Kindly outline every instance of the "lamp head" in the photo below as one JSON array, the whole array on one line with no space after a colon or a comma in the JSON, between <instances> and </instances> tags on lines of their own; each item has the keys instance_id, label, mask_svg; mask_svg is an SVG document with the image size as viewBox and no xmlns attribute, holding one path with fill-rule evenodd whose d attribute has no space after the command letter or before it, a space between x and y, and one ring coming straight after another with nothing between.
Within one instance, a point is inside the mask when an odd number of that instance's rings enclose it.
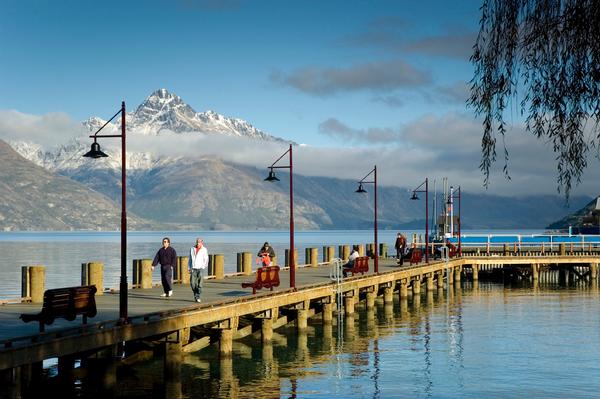
<instances>
[{"instance_id":1,"label":"lamp head","mask_svg":"<svg viewBox=\"0 0 600 399\"><path fill-rule=\"evenodd\" d=\"M367 193L367 191L363 188L363 184L361 183L359 183L359 185L358 189L354 192L359 193Z\"/></svg>"},{"instance_id":2,"label":"lamp head","mask_svg":"<svg viewBox=\"0 0 600 399\"><path fill-rule=\"evenodd\" d=\"M95 141L94 141L91 146L91 147L90 151L84 154L83 157L97 158L108 157L108 155L102 151L101 152L100 145Z\"/></svg>"},{"instance_id":3,"label":"lamp head","mask_svg":"<svg viewBox=\"0 0 600 399\"><path fill-rule=\"evenodd\" d=\"M263 180L266 181L273 182L275 181L279 181L281 180L276 177L275 173L271 167L268 177Z\"/></svg>"},{"instance_id":4,"label":"lamp head","mask_svg":"<svg viewBox=\"0 0 600 399\"><path fill-rule=\"evenodd\" d=\"M419 199L415 191L413 191L413 193L410 199L411 200L419 200Z\"/></svg>"}]
</instances>

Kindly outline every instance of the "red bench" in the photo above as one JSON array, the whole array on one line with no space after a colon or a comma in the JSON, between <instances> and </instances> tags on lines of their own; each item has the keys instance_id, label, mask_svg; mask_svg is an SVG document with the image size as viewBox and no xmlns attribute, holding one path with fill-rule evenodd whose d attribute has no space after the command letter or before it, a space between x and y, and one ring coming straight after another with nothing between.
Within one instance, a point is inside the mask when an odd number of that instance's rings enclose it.
<instances>
[{"instance_id":1,"label":"red bench","mask_svg":"<svg viewBox=\"0 0 600 399\"><path fill-rule=\"evenodd\" d=\"M360 273L363 274L367 272L368 272L369 268L369 257L365 256L363 257L359 257L354 260L353 267L349 269L346 269L346 273L352 273L352 275Z\"/></svg>"},{"instance_id":2,"label":"red bench","mask_svg":"<svg viewBox=\"0 0 600 399\"><path fill-rule=\"evenodd\" d=\"M255 294L257 289L268 288L272 291L274 287L278 287L280 285L279 272L280 269L279 266L265 266L257 269L256 272L256 278L254 282L245 282L241 284L242 288L247 288L249 287L253 288L253 294Z\"/></svg>"},{"instance_id":3,"label":"red bench","mask_svg":"<svg viewBox=\"0 0 600 399\"><path fill-rule=\"evenodd\" d=\"M422 260L422 253L421 249L414 248L411 254L410 263L410 265L417 264L421 262Z\"/></svg>"},{"instance_id":4,"label":"red bench","mask_svg":"<svg viewBox=\"0 0 600 399\"><path fill-rule=\"evenodd\" d=\"M25 322L35 321L39 321L39 331L44 333L44 324L49 325L53 323L56 318L63 318L69 321L75 320L76 316L81 314L83 319L83 324L87 324L87 317L92 317L96 316L97 312L95 300L95 294L97 290L95 285L79 286L45 290L42 309L39 313L33 314L21 314L20 318Z\"/></svg>"}]
</instances>

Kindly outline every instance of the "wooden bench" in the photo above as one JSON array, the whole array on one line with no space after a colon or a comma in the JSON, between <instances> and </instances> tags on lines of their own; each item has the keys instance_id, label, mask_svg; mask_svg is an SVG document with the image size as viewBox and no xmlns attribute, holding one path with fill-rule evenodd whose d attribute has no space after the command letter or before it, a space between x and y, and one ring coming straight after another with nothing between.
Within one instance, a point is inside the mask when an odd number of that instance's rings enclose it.
<instances>
[{"instance_id":1,"label":"wooden bench","mask_svg":"<svg viewBox=\"0 0 600 399\"><path fill-rule=\"evenodd\" d=\"M80 313L83 317L83 324L87 324L87 317L94 317L97 313L95 298L95 294L97 291L96 285L89 285L87 286L81 286L61 288L46 290L44 294L42 309L39 313L33 314L21 314L20 318L25 322L35 321L39 321L39 331L44 333L44 324L49 325L53 323L56 318L63 318L72 322Z\"/></svg>"},{"instance_id":2,"label":"wooden bench","mask_svg":"<svg viewBox=\"0 0 600 399\"><path fill-rule=\"evenodd\" d=\"M421 249L414 248L412 251L410 259L410 265L417 264L419 264L422 260L422 253Z\"/></svg>"},{"instance_id":3,"label":"wooden bench","mask_svg":"<svg viewBox=\"0 0 600 399\"><path fill-rule=\"evenodd\" d=\"M245 282L241 284L242 288L253 287L253 294L255 294L257 289L268 288L272 291L274 287L278 287L280 285L279 272L280 269L279 266L266 266L256 269L256 280L253 282Z\"/></svg>"},{"instance_id":4,"label":"wooden bench","mask_svg":"<svg viewBox=\"0 0 600 399\"><path fill-rule=\"evenodd\" d=\"M359 257L355 259L352 268L347 269L346 268L345 273L352 273L352 276L359 273L363 274L369 271L369 257L365 256L363 257Z\"/></svg>"}]
</instances>

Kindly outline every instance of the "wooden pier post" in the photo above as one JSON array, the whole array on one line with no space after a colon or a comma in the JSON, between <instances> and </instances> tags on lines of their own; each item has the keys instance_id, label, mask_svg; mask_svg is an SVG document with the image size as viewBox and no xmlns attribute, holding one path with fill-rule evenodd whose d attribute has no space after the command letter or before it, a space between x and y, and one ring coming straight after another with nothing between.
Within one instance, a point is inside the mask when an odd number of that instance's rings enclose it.
<instances>
[{"instance_id":1,"label":"wooden pier post","mask_svg":"<svg viewBox=\"0 0 600 399\"><path fill-rule=\"evenodd\" d=\"M344 262L348 260L350 253L350 246L348 245L340 245L338 248L338 254L339 258L343 260Z\"/></svg>"},{"instance_id":2,"label":"wooden pier post","mask_svg":"<svg viewBox=\"0 0 600 399\"><path fill-rule=\"evenodd\" d=\"M296 327L298 332L303 332L307 329L308 325L308 314L310 305L310 301L305 301L298 304L296 308Z\"/></svg>"},{"instance_id":3,"label":"wooden pier post","mask_svg":"<svg viewBox=\"0 0 600 399\"><path fill-rule=\"evenodd\" d=\"M273 319L274 318L268 317L261 319L261 337L263 345L270 343L272 341L273 333Z\"/></svg>"},{"instance_id":4,"label":"wooden pier post","mask_svg":"<svg viewBox=\"0 0 600 399\"><path fill-rule=\"evenodd\" d=\"M181 374L182 356L182 331L175 331L167 336L165 340L164 371L163 372L165 397L174 398L181 397Z\"/></svg>"},{"instance_id":5,"label":"wooden pier post","mask_svg":"<svg viewBox=\"0 0 600 399\"><path fill-rule=\"evenodd\" d=\"M366 245L366 253L370 258L374 258L375 247L374 243L369 243L367 244Z\"/></svg>"},{"instance_id":6,"label":"wooden pier post","mask_svg":"<svg viewBox=\"0 0 600 399\"><path fill-rule=\"evenodd\" d=\"M352 296L345 295L347 296L344 296L344 310L346 315L353 315L355 311L355 298Z\"/></svg>"},{"instance_id":7,"label":"wooden pier post","mask_svg":"<svg viewBox=\"0 0 600 399\"><path fill-rule=\"evenodd\" d=\"M312 267L317 267L318 265L318 248L306 248L305 253L305 262Z\"/></svg>"},{"instance_id":8,"label":"wooden pier post","mask_svg":"<svg viewBox=\"0 0 600 399\"><path fill-rule=\"evenodd\" d=\"M360 257L366 256L365 255L365 246L362 244L356 244L357 249Z\"/></svg>"},{"instance_id":9,"label":"wooden pier post","mask_svg":"<svg viewBox=\"0 0 600 399\"><path fill-rule=\"evenodd\" d=\"M414 276L414 278L411 283L412 288L413 296L419 296L421 292L421 276L417 275L418 276Z\"/></svg>"},{"instance_id":10,"label":"wooden pier post","mask_svg":"<svg viewBox=\"0 0 600 399\"><path fill-rule=\"evenodd\" d=\"M252 274L252 253L248 252L241 252L237 253L237 271L238 273L242 273L246 275L248 275Z\"/></svg>"},{"instance_id":11,"label":"wooden pier post","mask_svg":"<svg viewBox=\"0 0 600 399\"><path fill-rule=\"evenodd\" d=\"M590 278L591 280L595 280L597 279L598 267L598 263L590 263L589 266L590 274Z\"/></svg>"},{"instance_id":12,"label":"wooden pier post","mask_svg":"<svg viewBox=\"0 0 600 399\"><path fill-rule=\"evenodd\" d=\"M190 284L190 275L188 267L189 257L187 256L177 256L177 264L175 269L173 272L173 280L180 284Z\"/></svg>"},{"instance_id":13,"label":"wooden pier post","mask_svg":"<svg viewBox=\"0 0 600 399\"><path fill-rule=\"evenodd\" d=\"M331 262L331 260L335 258L335 247L333 246L323 246L323 252L322 256L323 262Z\"/></svg>"},{"instance_id":14,"label":"wooden pier post","mask_svg":"<svg viewBox=\"0 0 600 399\"><path fill-rule=\"evenodd\" d=\"M472 269L472 277L473 281L478 281L479 264L473 264L471 265Z\"/></svg>"},{"instance_id":15,"label":"wooden pier post","mask_svg":"<svg viewBox=\"0 0 600 399\"><path fill-rule=\"evenodd\" d=\"M104 288L103 281L103 269L104 265L100 262L90 262L88 263L82 263L81 268L81 285L95 285L97 290L95 296L103 295Z\"/></svg>"},{"instance_id":16,"label":"wooden pier post","mask_svg":"<svg viewBox=\"0 0 600 399\"><path fill-rule=\"evenodd\" d=\"M437 285L438 289L440 288L444 288L444 272L445 271L441 270L437 272Z\"/></svg>"},{"instance_id":17,"label":"wooden pier post","mask_svg":"<svg viewBox=\"0 0 600 399\"><path fill-rule=\"evenodd\" d=\"M566 245L564 243L560 243L559 246L559 255L564 256L566 255Z\"/></svg>"},{"instance_id":18,"label":"wooden pier post","mask_svg":"<svg viewBox=\"0 0 600 399\"><path fill-rule=\"evenodd\" d=\"M290 266L290 251L291 250L287 249L285 251L285 266L288 267ZM297 249L294 249L294 264L297 269L298 267L298 256Z\"/></svg>"},{"instance_id":19,"label":"wooden pier post","mask_svg":"<svg viewBox=\"0 0 600 399\"><path fill-rule=\"evenodd\" d=\"M222 254L214 254L214 273L215 279L219 280L224 278L224 255Z\"/></svg>"},{"instance_id":20,"label":"wooden pier post","mask_svg":"<svg viewBox=\"0 0 600 399\"><path fill-rule=\"evenodd\" d=\"M221 358L227 358L231 357L233 345L233 337L234 333L237 329L238 322L237 318L230 318L232 319L225 320L219 323L219 324L216 328L220 330L219 345L219 353Z\"/></svg>"},{"instance_id":21,"label":"wooden pier post","mask_svg":"<svg viewBox=\"0 0 600 399\"><path fill-rule=\"evenodd\" d=\"M367 309L371 309L375 307L375 300L377 293L376 291L377 289L376 285L369 288L369 289L366 293L366 307Z\"/></svg>"},{"instance_id":22,"label":"wooden pier post","mask_svg":"<svg viewBox=\"0 0 600 399\"><path fill-rule=\"evenodd\" d=\"M431 292L433 292L434 288L434 274L432 271L431 273L427 273L426 278L426 289L428 293Z\"/></svg>"},{"instance_id":23,"label":"wooden pier post","mask_svg":"<svg viewBox=\"0 0 600 399\"><path fill-rule=\"evenodd\" d=\"M143 289L152 288L152 259L133 259L133 266L132 281L134 288L141 288Z\"/></svg>"},{"instance_id":24,"label":"wooden pier post","mask_svg":"<svg viewBox=\"0 0 600 399\"><path fill-rule=\"evenodd\" d=\"M333 319L333 310L334 304L331 302L327 303L323 304L322 316L322 320L323 324L331 324Z\"/></svg>"},{"instance_id":25,"label":"wooden pier post","mask_svg":"<svg viewBox=\"0 0 600 399\"><path fill-rule=\"evenodd\" d=\"M390 286L388 286L384 288L384 290L383 297L385 306L386 305L393 304L393 288Z\"/></svg>"},{"instance_id":26,"label":"wooden pier post","mask_svg":"<svg viewBox=\"0 0 600 399\"><path fill-rule=\"evenodd\" d=\"M379 246L379 257L382 258L386 259L388 256L388 244L386 243L380 243Z\"/></svg>"},{"instance_id":27,"label":"wooden pier post","mask_svg":"<svg viewBox=\"0 0 600 399\"><path fill-rule=\"evenodd\" d=\"M532 269L531 273L533 282L537 282L539 279L539 265L537 264L531 264L531 269Z\"/></svg>"},{"instance_id":28,"label":"wooden pier post","mask_svg":"<svg viewBox=\"0 0 600 399\"><path fill-rule=\"evenodd\" d=\"M454 268L454 281L458 284L460 284L461 280L461 272L462 267L461 266L457 266L459 267Z\"/></svg>"},{"instance_id":29,"label":"wooden pier post","mask_svg":"<svg viewBox=\"0 0 600 399\"><path fill-rule=\"evenodd\" d=\"M400 286L399 290L400 300L408 298L408 283L407 279L402 279L401 281L400 279L399 286Z\"/></svg>"},{"instance_id":30,"label":"wooden pier post","mask_svg":"<svg viewBox=\"0 0 600 399\"><path fill-rule=\"evenodd\" d=\"M33 303L42 303L45 289L45 266L40 265L22 266L22 297L29 297Z\"/></svg>"}]
</instances>

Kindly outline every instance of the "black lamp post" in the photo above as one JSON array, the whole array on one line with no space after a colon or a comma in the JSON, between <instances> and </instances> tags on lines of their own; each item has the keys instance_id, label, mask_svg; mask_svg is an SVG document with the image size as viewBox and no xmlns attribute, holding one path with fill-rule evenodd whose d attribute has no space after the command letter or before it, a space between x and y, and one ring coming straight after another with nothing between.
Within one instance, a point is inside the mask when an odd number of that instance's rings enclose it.
<instances>
[{"instance_id":1,"label":"black lamp post","mask_svg":"<svg viewBox=\"0 0 600 399\"><path fill-rule=\"evenodd\" d=\"M290 173L290 220L289 224L290 232L290 252L289 256L290 276L290 287L296 289L295 280L295 263L294 232L293 200L293 169L292 150L292 146L290 143L289 149L280 156L269 168L269 176L263 180L271 182L279 181L275 174L274 169L289 169ZM275 166L275 164L283 158L287 154L289 154L289 165L283 166Z\"/></svg>"},{"instance_id":2,"label":"black lamp post","mask_svg":"<svg viewBox=\"0 0 600 399\"><path fill-rule=\"evenodd\" d=\"M378 241L377 230L378 232L377 223L377 168L376 166L364 177L358 182L359 186L355 193L367 193L362 184L374 184L374 247L374 269L375 273L378 273ZM366 181L364 180L372 174L374 175L374 181Z\"/></svg>"},{"instance_id":3,"label":"black lamp post","mask_svg":"<svg viewBox=\"0 0 600 399\"><path fill-rule=\"evenodd\" d=\"M428 225L428 178L426 178L424 182L414 189L412 195L411 200L418 200L417 192L424 192L426 197L425 202L425 258L425 262L428 263L429 257L429 248ZM426 187L423 189L419 189L424 185Z\"/></svg>"},{"instance_id":4,"label":"black lamp post","mask_svg":"<svg viewBox=\"0 0 600 399\"><path fill-rule=\"evenodd\" d=\"M97 138L121 138L121 147L122 169L121 173L122 183L122 198L121 203L122 207L121 216L121 269L119 295L119 322L126 325L128 321L128 303L127 290L128 292L126 265L127 251L127 228L126 205L126 139L125 102L123 101L120 110L92 135L88 136L94 139L90 151L83 155L84 157L95 158L107 157L108 155L101 151L100 146L97 142ZM120 113L121 117L121 135L98 135L99 132L109 123L116 118Z\"/></svg>"},{"instance_id":5,"label":"black lamp post","mask_svg":"<svg viewBox=\"0 0 600 399\"><path fill-rule=\"evenodd\" d=\"M456 195L453 193L453 189L454 188L450 187L451 192L448 198L447 203L447 204L452 206L453 208L453 199L456 198L458 199L458 220L457 218L458 226L458 255L460 256L462 255L461 238L461 187L459 186L456 190L457 194ZM454 233L452 230L452 234Z\"/></svg>"}]
</instances>

